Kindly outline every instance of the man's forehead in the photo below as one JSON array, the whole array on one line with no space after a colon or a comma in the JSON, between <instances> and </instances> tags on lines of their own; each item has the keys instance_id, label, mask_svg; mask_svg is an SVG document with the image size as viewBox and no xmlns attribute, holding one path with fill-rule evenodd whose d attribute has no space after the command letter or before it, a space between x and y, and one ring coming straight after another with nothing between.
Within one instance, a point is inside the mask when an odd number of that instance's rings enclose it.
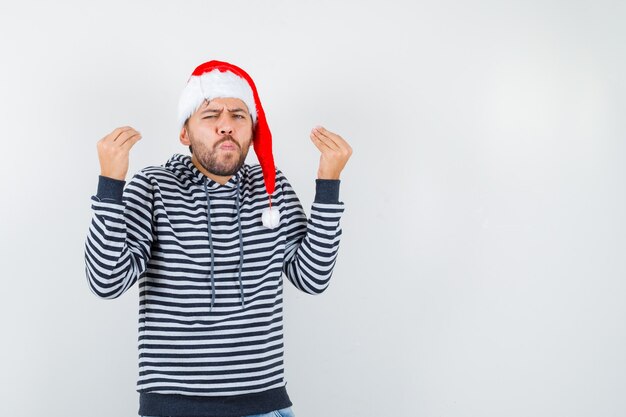
<instances>
[{"instance_id":1,"label":"man's forehead","mask_svg":"<svg viewBox=\"0 0 626 417\"><path fill-rule=\"evenodd\" d=\"M221 111L225 109L232 112L235 111L243 111L249 113L246 105L241 99L235 98L216 98L211 100L204 100L199 109L201 111Z\"/></svg>"}]
</instances>

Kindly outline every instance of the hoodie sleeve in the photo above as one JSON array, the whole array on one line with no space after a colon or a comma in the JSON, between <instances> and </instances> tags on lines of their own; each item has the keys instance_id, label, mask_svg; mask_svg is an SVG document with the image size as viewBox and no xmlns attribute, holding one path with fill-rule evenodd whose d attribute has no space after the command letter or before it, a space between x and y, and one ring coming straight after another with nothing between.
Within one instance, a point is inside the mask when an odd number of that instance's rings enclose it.
<instances>
[{"instance_id":1,"label":"hoodie sleeve","mask_svg":"<svg viewBox=\"0 0 626 417\"><path fill-rule=\"evenodd\" d=\"M86 275L90 289L96 296L106 299L117 298L129 289L145 271L150 254L153 238L153 210L154 196L152 182L141 170L129 182L124 189L125 181L99 176L98 189L97 194L91 197L92 218L85 244Z\"/></svg>"},{"instance_id":2,"label":"hoodie sleeve","mask_svg":"<svg viewBox=\"0 0 626 417\"><path fill-rule=\"evenodd\" d=\"M292 187L281 172L277 170L277 180L282 187L284 202L284 210L283 214L287 236L285 256L283 271L288 279L301 291L311 294L318 294L324 291L328 286L337 257L341 233L340 219L344 209L344 203L338 201L339 180L316 180L316 196L311 208L311 217L307 219L301 204Z\"/></svg>"}]
</instances>

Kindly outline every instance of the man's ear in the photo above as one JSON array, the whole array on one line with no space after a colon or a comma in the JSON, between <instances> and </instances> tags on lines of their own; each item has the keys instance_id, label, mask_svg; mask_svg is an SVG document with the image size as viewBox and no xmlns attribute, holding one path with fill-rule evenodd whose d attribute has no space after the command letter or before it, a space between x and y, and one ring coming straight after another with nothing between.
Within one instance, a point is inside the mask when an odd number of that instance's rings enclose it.
<instances>
[{"instance_id":1,"label":"man's ear","mask_svg":"<svg viewBox=\"0 0 626 417\"><path fill-rule=\"evenodd\" d=\"M179 137L181 144L188 146L191 145L188 135L186 126L186 122L185 124L181 129Z\"/></svg>"}]
</instances>

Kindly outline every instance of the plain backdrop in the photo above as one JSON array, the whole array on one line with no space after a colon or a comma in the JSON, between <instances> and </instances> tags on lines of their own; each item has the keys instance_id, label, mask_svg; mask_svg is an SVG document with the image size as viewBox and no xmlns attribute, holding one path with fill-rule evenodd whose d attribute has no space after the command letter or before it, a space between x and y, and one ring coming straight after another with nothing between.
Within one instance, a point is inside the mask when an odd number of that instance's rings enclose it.
<instances>
[{"instance_id":1,"label":"plain backdrop","mask_svg":"<svg viewBox=\"0 0 626 417\"><path fill-rule=\"evenodd\" d=\"M174 153L189 153L178 141L176 109L179 94L195 66L210 59L229 61L247 70L256 82L273 134L276 163L293 185L308 214L312 202L319 154L309 138L310 129L318 123L343 136L355 150L342 176L340 200L346 204L340 253L329 289L315 298L286 285L285 332L287 386L297 417L338 416L547 416L626 416L626 220L626 25L625 1L461 1L166 1L48 2L2 1L0 8L0 105L1 367L0 416L137 416L137 286L116 300L100 300L89 291L84 270L84 243L91 218L90 198L95 192L100 171L95 142L119 126L131 125L144 135L132 150L128 178L145 166L162 164Z\"/></svg>"}]
</instances>

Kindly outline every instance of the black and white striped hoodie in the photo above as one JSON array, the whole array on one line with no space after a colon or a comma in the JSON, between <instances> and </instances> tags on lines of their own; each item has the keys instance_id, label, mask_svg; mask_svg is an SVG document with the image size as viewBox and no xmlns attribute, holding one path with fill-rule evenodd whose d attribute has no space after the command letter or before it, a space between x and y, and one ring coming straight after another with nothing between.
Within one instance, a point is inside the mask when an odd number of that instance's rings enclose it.
<instances>
[{"instance_id":1,"label":"black and white striped hoodie","mask_svg":"<svg viewBox=\"0 0 626 417\"><path fill-rule=\"evenodd\" d=\"M196 416L237 416L262 413L290 406L283 369L283 334L282 315L283 275L298 289L310 294L319 294L327 288L336 259L341 232L340 219L345 207L338 200L339 180L316 180L316 195L308 220L294 191L280 170L276 170L276 184L271 203L280 210L280 225L274 229L263 227L261 220L262 211L269 205L260 166L244 165L226 184L221 185L202 174L187 155L175 154L163 165L144 168L127 182L100 176L97 194L91 197L92 219L85 243L86 276L92 292L103 299L115 299L137 282L139 287L139 374L136 390L140 393L140 415Z\"/></svg>"}]
</instances>

